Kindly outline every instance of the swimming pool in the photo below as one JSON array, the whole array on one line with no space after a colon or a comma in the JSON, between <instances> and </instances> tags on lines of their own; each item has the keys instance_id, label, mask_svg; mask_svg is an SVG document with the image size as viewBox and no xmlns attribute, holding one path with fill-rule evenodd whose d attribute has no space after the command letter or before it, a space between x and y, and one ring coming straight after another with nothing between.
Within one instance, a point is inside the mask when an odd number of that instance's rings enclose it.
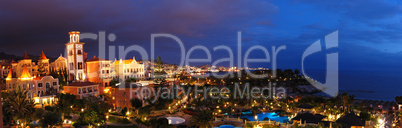
<instances>
[{"instance_id":1,"label":"swimming pool","mask_svg":"<svg viewBox=\"0 0 402 128\"><path fill-rule=\"evenodd\" d=\"M230 125L222 125L218 128L236 128L234 126Z\"/></svg>"},{"instance_id":2,"label":"swimming pool","mask_svg":"<svg viewBox=\"0 0 402 128\"><path fill-rule=\"evenodd\" d=\"M277 114L273 112L268 112L270 113L260 113L255 115L257 115L257 119L260 121L264 120L265 118L269 118L271 120L278 122L278 121L282 123L289 122L289 118L286 116L280 116ZM253 115L242 115L241 118L246 118L251 121L256 121L255 118L255 116Z\"/></svg>"},{"instance_id":3,"label":"swimming pool","mask_svg":"<svg viewBox=\"0 0 402 128\"><path fill-rule=\"evenodd\" d=\"M186 119L179 117L166 117L166 119L167 119L169 124L174 124L172 125L180 124L186 121L184 120Z\"/></svg>"}]
</instances>

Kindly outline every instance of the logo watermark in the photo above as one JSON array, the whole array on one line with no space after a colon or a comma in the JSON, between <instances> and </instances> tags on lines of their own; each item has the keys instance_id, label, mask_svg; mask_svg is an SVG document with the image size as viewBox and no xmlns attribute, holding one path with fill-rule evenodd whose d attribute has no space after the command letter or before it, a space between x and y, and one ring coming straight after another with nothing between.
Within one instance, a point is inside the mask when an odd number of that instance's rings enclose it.
<instances>
[{"instance_id":1,"label":"logo watermark","mask_svg":"<svg viewBox=\"0 0 402 128\"><path fill-rule=\"evenodd\" d=\"M237 47L236 51L237 55L235 56L233 51L229 46L221 45L213 47L213 51L224 51L228 53L228 57L224 58L220 58L212 62L212 57L211 50L206 47L201 45L197 45L190 48L186 48L183 42L176 36L167 33L151 34L150 49L150 55L143 46L137 45L126 46L110 45L106 46L106 42L114 42L117 35L111 34L106 35L106 32L102 31L96 33L82 33L80 39L98 40L99 47L99 58L107 58L105 53L108 53L108 58L126 59L128 52L137 52L142 57L137 57L151 62L150 69L155 69L155 49L157 45L156 38L166 38L174 40L179 47L179 55L180 61L178 67L184 67L196 63L211 63L214 68L221 63L228 62L230 67L234 67L235 63L237 67L247 67L251 63L271 63L271 74L265 73L255 73L248 68L243 68L245 72L237 71L229 71L223 75L212 71L211 76L220 79L237 76L240 77L244 72L252 79L256 79L277 78L277 56L288 47L284 45L278 46L272 46L270 49L260 45L252 46L243 53L242 48L242 36L241 31L237 32ZM187 88L183 88L177 85L173 85L169 87L160 87L157 89L147 86L142 86L134 88L130 87L130 96L135 97L150 98L150 96L165 98L178 98L194 94L194 99L202 92L204 98L208 97L211 99L234 97L232 98L254 98L252 99L265 98L282 97L286 96L286 88L278 86L270 81L266 85L262 86L250 85L250 83L243 83L235 82L230 84L231 87L225 86L214 86L210 87L194 86ZM325 84L316 81L308 76L304 67L305 58L323 51L321 48L321 41L319 40L309 46L304 52L302 56L301 69L305 79L309 82L316 88L332 96L336 96L338 92L338 53L330 53L326 55L327 67ZM136 73L128 73L124 71L131 67L117 66L111 72L116 72L120 83L119 90L125 90L130 84L125 82L126 77ZM326 50L338 47L338 30L324 37ZM258 59L251 59L249 54L253 51L262 51L266 57ZM201 51L207 55L206 58L191 58L195 50ZM172 74L178 74L183 71L178 68ZM191 72L190 68L186 68L185 72ZM112 61L110 66L114 66ZM237 62L235 62L235 57L237 58ZM116 56L116 49L118 54Z\"/></svg>"}]
</instances>

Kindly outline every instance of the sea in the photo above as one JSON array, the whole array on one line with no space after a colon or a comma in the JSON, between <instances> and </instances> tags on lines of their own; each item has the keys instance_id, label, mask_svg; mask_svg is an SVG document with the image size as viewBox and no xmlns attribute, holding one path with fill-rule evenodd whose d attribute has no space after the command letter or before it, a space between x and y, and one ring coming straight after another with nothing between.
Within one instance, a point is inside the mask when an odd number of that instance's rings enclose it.
<instances>
[{"instance_id":1,"label":"sea","mask_svg":"<svg viewBox=\"0 0 402 128\"><path fill-rule=\"evenodd\" d=\"M394 101L395 96L402 96L402 72L397 72L375 71L363 71L343 70L339 70L339 93L347 93L350 95L354 95L356 100L357 99L379 100L386 101ZM307 73L310 77L318 81L318 82L325 83L326 75L326 71L322 70L309 70ZM224 74L227 72L219 72L219 74Z\"/></svg>"}]
</instances>

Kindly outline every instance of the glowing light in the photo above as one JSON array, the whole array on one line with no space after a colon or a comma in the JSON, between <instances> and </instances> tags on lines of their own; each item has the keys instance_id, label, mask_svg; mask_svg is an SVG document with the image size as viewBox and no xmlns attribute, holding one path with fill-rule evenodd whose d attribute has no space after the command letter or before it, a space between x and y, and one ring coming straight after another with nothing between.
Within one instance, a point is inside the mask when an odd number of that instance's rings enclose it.
<instances>
[{"instance_id":1,"label":"glowing light","mask_svg":"<svg viewBox=\"0 0 402 128\"><path fill-rule=\"evenodd\" d=\"M379 119L378 121L380 124L384 123L384 120L383 119Z\"/></svg>"},{"instance_id":2,"label":"glowing light","mask_svg":"<svg viewBox=\"0 0 402 128\"><path fill-rule=\"evenodd\" d=\"M110 92L109 91L109 88L105 88L104 91L106 93Z\"/></svg>"},{"instance_id":3,"label":"glowing light","mask_svg":"<svg viewBox=\"0 0 402 128\"><path fill-rule=\"evenodd\" d=\"M84 112L84 109L82 107L81 112Z\"/></svg>"}]
</instances>

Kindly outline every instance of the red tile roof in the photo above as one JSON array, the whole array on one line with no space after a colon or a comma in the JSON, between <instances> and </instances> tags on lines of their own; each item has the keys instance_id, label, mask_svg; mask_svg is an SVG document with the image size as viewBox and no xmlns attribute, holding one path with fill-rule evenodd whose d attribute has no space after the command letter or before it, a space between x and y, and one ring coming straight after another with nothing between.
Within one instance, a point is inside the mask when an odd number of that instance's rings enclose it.
<instances>
[{"instance_id":1,"label":"red tile roof","mask_svg":"<svg viewBox=\"0 0 402 128\"><path fill-rule=\"evenodd\" d=\"M90 82L73 82L68 84L66 85L68 86L85 86L98 85L98 84Z\"/></svg>"},{"instance_id":2,"label":"red tile roof","mask_svg":"<svg viewBox=\"0 0 402 128\"><path fill-rule=\"evenodd\" d=\"M46 57L43 51L42 52L40 59L43 59L41 60L46 59L48 58Z\"/></svg>"},{"instance_id":3,"label":"red tile roof","mask_svg":"<svg viewBox=\"0 0 402 128\"><path fill-rule=\"evenodd\" d=\"M25 51L24 55L24 59L30 59L26 51Z\"/></svg>"},{"instance_id":4,"label":"red tile roof","mask_svg":"<svg viewBox=\"0 0 402 128\"><path fill-rule=\"evenodd\" d=\"M3 63L0 63L1 66L11 66L11 64L6 62L1 62Z\"/></svg>"},{"instance_id":5,"label":"red tile roof","mask_svg":"<svg viewBox=\"0 0 402 128\"><path fill-rule=\"evenodd\" d=\"M87 61L87 62L98 61L110 61L105 59L104 59L94 56L93 58Z\"/></svg>"}]
</instances>

